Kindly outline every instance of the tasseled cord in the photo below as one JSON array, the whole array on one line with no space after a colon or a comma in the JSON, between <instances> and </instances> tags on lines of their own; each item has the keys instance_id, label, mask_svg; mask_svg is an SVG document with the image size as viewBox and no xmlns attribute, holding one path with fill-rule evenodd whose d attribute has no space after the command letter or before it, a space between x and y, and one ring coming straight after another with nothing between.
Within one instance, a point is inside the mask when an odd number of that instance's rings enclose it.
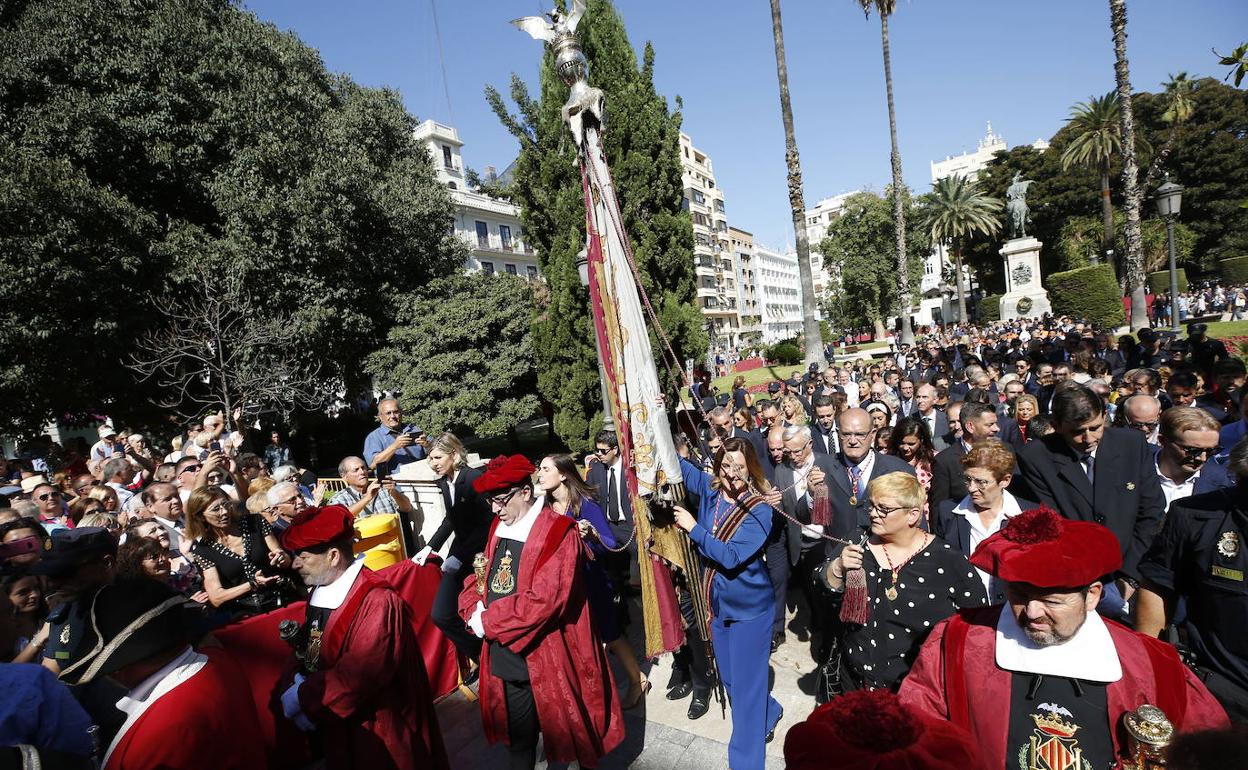
<instances>
[{"instance_id":1,"label":"tasseled cord","mask_svg":"<svg viewBox=\"0 0 1248 770\"><path fill-rule=\"evenodd\" d=\"M869 618L870 610L868 590L864 568L846 570L844 581L844 594L839 616L843 623L865 626Z\"/></svg>"}]
</instances>

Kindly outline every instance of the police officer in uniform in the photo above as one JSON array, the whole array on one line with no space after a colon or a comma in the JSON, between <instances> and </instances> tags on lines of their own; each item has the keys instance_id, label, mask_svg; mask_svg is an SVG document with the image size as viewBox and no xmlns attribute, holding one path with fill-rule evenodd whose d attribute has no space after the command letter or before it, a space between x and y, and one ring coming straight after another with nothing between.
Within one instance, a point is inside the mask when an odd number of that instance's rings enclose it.
<instances>
[{"instance_id":1,"label":"police officer in uniform","mask_svg":"<svg viewBox=\"0 0 1248 770\"><path fill-rule=\"evenodd\" d=\"M1151 635L1161 635L1176 618L1180 621L1177 635L1171 632L1190 651L1189 662L1234 721L1248 721L1248 554L1245 550L1245 537L1248 533L1248 442L1242 441L1231 451L1227 469L1237 476L1239 485L1173 501L1162 530L1138 568L1143 582L1138 605L1138 630Z\"/></svg>"},{"instance_id":2,"label":"police officer in uniform","mask_svg":"<svg viewBox=\"0 0 1248 770\"><path fill-rule=\"evenodd\" d=\"M76 685L77 677L70 669L89 652L90 644L83 644L90 624L89 608L95 592L113 581L117 540L104 528L85 527L55 530L45 544L41 559L32 569L32 573L46 576L51 593L49 602L54 605L48 617L49 631L43 654L42 664L69 684ZM100 743L106 747L126 717L115 705L126 690L104 678L86 685L72 687L71 691L100 730Z\"/></svg>"}]
</instances>

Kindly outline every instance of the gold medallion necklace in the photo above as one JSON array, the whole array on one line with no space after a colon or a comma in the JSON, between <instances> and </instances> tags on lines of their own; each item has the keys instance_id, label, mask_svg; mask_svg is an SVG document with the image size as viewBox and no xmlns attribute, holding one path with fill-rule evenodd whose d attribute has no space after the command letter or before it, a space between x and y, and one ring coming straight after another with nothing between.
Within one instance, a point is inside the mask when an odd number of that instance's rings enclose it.
<instances>
[{"instance_id":1,"label":"gold medallion necklace","mask_svg":"<svg viewBox=\"0 0 1248 770\"><path fill-rule=\"evenodd\" d=\"M881 541L880 546L884 554L892 576L891 583L885 590L885 596L891 601L897 600L898 594L897 586L900 572L907 564L927 547L928 541L926 533L920 548L915 551L907 558L899 564L894 566L885 543Z\"/></svg>"}]
</instances>

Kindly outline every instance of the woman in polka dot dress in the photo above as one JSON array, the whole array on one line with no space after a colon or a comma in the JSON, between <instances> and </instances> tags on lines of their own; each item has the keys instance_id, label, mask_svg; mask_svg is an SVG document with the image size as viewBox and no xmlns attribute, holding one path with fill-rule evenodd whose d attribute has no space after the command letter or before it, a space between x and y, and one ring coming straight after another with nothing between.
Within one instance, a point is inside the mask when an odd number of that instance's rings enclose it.
<instances>
[{"instance_id":1,"label":"woman in polka dot dress","mask_svg":"<svg viewBox=\"0 0 1248 770\"><path fill-rule=\"evenodd\" d=\"M870 520L869 535L865 546L839 546L819 572L838 600L844 592L846 570L864 569L867 588L869 615L865 625L843 624L841 644L841 680L846 690L865 688L898 689L931 628L960 608L981 606L988 603L984 585L964 555L945 542L920 528L926 495L918 480L910 474L897 472L877 477L868 485Z\"/></svg>"}]
</instances>

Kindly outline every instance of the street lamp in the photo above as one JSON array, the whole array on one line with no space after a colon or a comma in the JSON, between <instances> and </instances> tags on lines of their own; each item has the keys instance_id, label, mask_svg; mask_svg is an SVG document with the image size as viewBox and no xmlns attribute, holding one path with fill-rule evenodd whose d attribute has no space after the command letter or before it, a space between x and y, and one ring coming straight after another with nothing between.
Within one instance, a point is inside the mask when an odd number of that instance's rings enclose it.
<instances>
[{"instance_id":1,"label":"street lamp","mask_svg":"<svg viewBox=\"0 0 1248 770\"><path fill-rule=\"evenodd\" d=\"M1159 213L1165 219L1166 223L1169 257L1170 303L1171 327L1174 332L1181 332L1178 308L1178 288L1174 234L1174 222L1180 212L1183 187L1170 181L1167 174L1167 179L1156 191L1156 200Z\"/></svg>"},{"instance_id":2,"label":"street lamp","mask_svg":"<svg viewBox=\"0 0 1248 770\"><path fill-rule=\"evenodd\" d=\"M596 328L593 333L597 358L600 380L602 407L604 417L603 430L614 431L615 427L613 419L603 355ZM582 286L588 288L590 284L589 278L588 257L587 249L583 248L578 254L575 262L579 278Z\"/></svg>"}]
</instances>

